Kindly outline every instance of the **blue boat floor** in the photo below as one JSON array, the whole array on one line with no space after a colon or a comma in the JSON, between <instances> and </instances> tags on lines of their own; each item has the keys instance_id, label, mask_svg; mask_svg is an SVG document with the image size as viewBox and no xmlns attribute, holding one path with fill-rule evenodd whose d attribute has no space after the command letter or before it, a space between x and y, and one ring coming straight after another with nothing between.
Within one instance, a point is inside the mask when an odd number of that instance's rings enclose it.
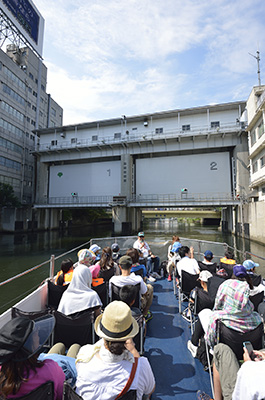
<instances>
[{"instance_id":1,"label":"blue boat floor","mask_svg":"<svg viewBox=\"0 0 265 400\"><path fill-rule=\"evenodd\" d=\"M202 365L198 359L194 359L187 348L187 342L190 338L191 334L188 322L183 319L178 311L178 301L174 295L172 282L168 282L165 278L153 283L154 291L154 297L151 309L154 317L147 324L147 331L145 343L145 356L148 358L154 373L156 381L156 389L152 396L152 400L164 400L175 399L192 400L196 399L196 394L197 390L202 390L211 395L209 373L205 372Z\"/></svg>"}]
</instances>

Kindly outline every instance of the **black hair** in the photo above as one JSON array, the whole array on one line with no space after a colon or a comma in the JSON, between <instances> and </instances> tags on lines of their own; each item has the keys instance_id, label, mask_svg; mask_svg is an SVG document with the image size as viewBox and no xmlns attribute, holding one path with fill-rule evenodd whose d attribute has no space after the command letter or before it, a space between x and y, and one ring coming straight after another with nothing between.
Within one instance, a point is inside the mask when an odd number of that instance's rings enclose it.
<instances>
[{"instance_id":1,"label":"black hair","mask_svg":"<svg viewBox=\"0 0 265 400\"><path fill-rule=\"evenodd\" d=\"M65 282L65 278L64 277L67 272L72 268L73 264L73 262L71 258L70 258L62 261L61 266L61 270L63 273L58 277L57 282L56 282L58 286L63 286L64 282Z\"/></svg>"},{"instance_id":2,"label":"black hair","mask_svg":"<svg viewBox=\"0 0 265 400\"><path fill-rule=\"evenodd\" d=\"M185 257L186 255L187 254L188 254L190 250L188 246L183 246L178 250L180 251L178 251L181 258Z\"/></svg>"},{"instance_id":3,"label":"black hair","mask_svg":"<svg viewBox=\"0 0 265 400\"><path fill-rule=\"evenodd\" d=\"M126 253L126 255L131 257L132 261L133 265L134 264L138 263L139 259L139 251L137 249L133 248L129 248Z\"/></svg>"},{"instance_id":4,"label":"black hair","mask_svg":"<svg viewBox=\"0 0 265 400\"><path fill-rule=\"evenodd\" d=\"M125 345L125 341L111 341L104 339L107 349L113 354L117 355L121 355L126 349Z\"/></svg>"},{"instance_id":5,"label":"black hair","mask_svg":"<svg viewBox=\"0 0 265 400\"><path fill-rule=\"evenodd\" d=\"M233 274L232 275L231 279L236 279L242 281L246 281L248 283L250 290L253 290L254 286L253 285L252 279L250 275L251 274L246 274L246 276L244 277L238 277Z\"/></svg>"},{"instance_id":6,"label":"black hair","mask_svg":"<svg viewBox=\"0 0 265 400\"><path fill-rule=\"evenodd\" d=\"M125 285L121 287L119 294L120 300L124 302L130 307L135 301L137 293L137 290L135 286L133 285Z\"/></svg>"},{"instance_id":7,"label":"black hair","mask_svg":"<svg viewBox=\"0 0 265 400\"><path fill-rule=\"evenodd\" d=\"M234 253L231 251L227 250L225 253L225 257L228 259L234 259Z\"/></svg>"}]
</instances>

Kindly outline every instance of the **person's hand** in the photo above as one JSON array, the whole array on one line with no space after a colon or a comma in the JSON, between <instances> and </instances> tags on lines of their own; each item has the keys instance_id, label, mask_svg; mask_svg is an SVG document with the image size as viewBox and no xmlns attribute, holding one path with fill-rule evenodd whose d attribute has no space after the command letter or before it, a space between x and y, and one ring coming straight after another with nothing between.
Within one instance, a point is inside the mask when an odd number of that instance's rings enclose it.
<instances>
[{"instance_id":1,"label":"person's hand","mask_svg":"<svg viewBox=\"0 0 265 400\"><path fill-rule=\"evenodd\" d=\"M248 361L252 361L249 354L248 350L244 347L243 348L244 353L243 354L243 358L244 362Z\"/></svg>"},{"instance_id":2,"label":"person's hand","mask_svg":"<svg viewBox=\"0 0 265 400\"><path fill-rule=\"evenodd\" d=\"M253 354L252 359L254 361L261 361L265 359L265 356L263 352L255 350L253 350Z\"/></svg>"}]
</instances>

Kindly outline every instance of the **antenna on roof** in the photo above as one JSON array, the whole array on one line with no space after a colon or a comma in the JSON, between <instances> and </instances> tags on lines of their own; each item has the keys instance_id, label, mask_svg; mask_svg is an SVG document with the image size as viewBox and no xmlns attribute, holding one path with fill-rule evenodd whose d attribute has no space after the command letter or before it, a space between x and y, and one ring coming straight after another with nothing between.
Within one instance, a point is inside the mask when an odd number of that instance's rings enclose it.
<instances>
[{"instance_id":1,"label":"antenna on roof","mask_svg":"<svg viewBox=\"0 0 265 400\"><path fill-rule=\"evenodd\" d=\"M260 52L259 51L255 52L258 54L256 56L250 53L247 53L256 59L257 61L257 68L258 78L259 86L261 86L260 71L260 54L259 56Z\"/></svg>"}]
</instances>

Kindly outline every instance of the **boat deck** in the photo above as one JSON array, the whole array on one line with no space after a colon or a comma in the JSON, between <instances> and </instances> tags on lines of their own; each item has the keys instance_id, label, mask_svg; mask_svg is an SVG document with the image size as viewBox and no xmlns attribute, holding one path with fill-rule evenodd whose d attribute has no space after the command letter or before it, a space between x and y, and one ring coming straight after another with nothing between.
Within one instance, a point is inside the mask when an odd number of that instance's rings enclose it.
<instances>
[{"instance_id":1,"label":"boat deck","mask_svg":"<svg viewBox=\"0 0 265 400\"><path fill-rule=\"evenodd\" d=\"M194 359L187 348L187 342L190 338L191 334L188 322L183 319L178 311L178 302L173 292L173 285L164 278L154 283L154 297L151 309L154 318L147 323L147 332L145 344L145 356L148 357L154 373L156 381L156 390L152 396L152 400L166 400L175 399L192 400L196 399L196 394L197 390L202 390L211 395L209 374L205 372L201 363L196 359Z\"/></svg>"}]
</instances>

